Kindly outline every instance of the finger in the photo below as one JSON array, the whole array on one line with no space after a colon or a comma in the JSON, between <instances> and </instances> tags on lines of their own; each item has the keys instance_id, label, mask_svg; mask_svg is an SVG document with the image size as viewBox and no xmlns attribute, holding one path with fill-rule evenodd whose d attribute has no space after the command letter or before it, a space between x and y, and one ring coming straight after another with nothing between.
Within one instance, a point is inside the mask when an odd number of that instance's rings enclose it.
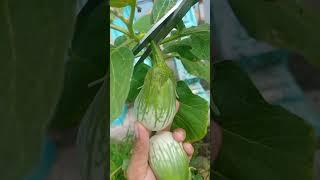
<instances>
[{"instance_id":1,"label":"finger","mask_svg":"<svg viewBox=\"0 0 320 180\"><path fill-rule=\"evenodd\" d=\"M174 130L173 133L173 137L176 141L181 142L183 142L185 140L186 134L185 130L181 128L178 128Z\"/></svg>"},{"instance_id":2,"label":"finger","mask_svg":"<svg viewBox=\"0 0 320 180\"><path fill-rule=\"evenodd\" d=\"M178 112L180 105L179 101L177 99L176 101L176 114Z\"/></svg>"},{"instance_id":3,"label":"finger","mask_svg":"<svg viewBox=\"0 0 320 180\"><path fill-rule=\"evenodd\" d=\"M128 170L128 174L132 173L135 174L143 174L145 170L146 171L147 171L148 165L149 142L150 131L147 130L141 123L137 122L135 124L135 142L133 152Z\"/></svg>"},{"instance_id":4,"label":"finger","mask_svg":"<svg viewBox=\"0 0 320 180\"><path fill-rule=\"evenodd\" d=\"M194 152L194 148L193 148L192 144L188 143L183 143L183 147L189 158L190 159L191 159Z\"/></svg>"},{"instance_id":5,"label":"finger","mask_svg":"<svg viewBox=\"0 0 320 180\"><path fill-rule=\"evenodd\" d=\"M177 99L176 101L176 114L178 112L180 105L179 101ZM167 126L167 127L162 130L163 131L170 131L171 128L171 124Z\"/></svg>"}]
</instances>

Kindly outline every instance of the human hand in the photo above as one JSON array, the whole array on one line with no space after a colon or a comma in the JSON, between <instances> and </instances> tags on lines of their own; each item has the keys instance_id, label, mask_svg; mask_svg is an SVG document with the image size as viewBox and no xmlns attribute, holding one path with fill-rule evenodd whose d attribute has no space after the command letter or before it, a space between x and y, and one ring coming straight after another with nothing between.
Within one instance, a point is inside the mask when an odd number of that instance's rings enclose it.
<instances>
[{"instance_id":1,"label":"human hand","mask_svg":"<svg viewBox=\"0 0 320 180\"><path fill-rule=\"evenodd\" d=\"M149 140L151 132L147 129L140 123L136 121L135 126L135 133L136 137L135 142L133 154L130 161L127 174L128 180L156 180L156 178L151 168L148 163L149 153ZM186 134L184 130L180 128L179 128L173 131L173 137L176 141L181 142L185 141ZM184 150L185 150L189 158L190 160L194 151L193 146L189 143L183 143Z\"/></svg>"}]
</instances>

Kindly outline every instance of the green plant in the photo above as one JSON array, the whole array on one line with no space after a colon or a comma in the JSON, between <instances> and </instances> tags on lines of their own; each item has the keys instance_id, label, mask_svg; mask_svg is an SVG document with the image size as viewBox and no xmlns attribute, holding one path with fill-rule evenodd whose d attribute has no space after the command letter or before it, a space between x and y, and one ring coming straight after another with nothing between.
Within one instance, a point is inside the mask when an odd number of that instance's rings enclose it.
<instances>
[{"instance_id":1,"label":"green plant","mask_svg":"<svg viewBox=\"0 0 320 180\"><path fill-rule=\"evenodd\" d=\"M159 43L151 43L152 49L152 56L150 57L152 68L141 62L134 64L135 58L141 57L141 53L134 57L132 50L134 46L138 44L148 30L167 12L178 2L174 0L172 1L155 1L151 14L146 15L134 21L136 5L136 1L121 1L122 5L111 3L111 20L118 18L122 20L127 28L119 27L111 22L110 27L113 29L123 33L123 36L117 38L110 46L110 97L111 111L110 122L119 116L125 103L134 103L134 107L137 118L149 129L155 131L162 130L172 123L172 128L182 128L186 130L186 140L190 142L196 142L202 139L206 136L209 122L208 117L209 107L207 101L200 97L193 94L185 82L176 80L174 73L169 67L166 62L174 57L179 58L188 72L208 82L210 73L209 49L210 45L209 27L206 23L195 27L186 28L180 18L178 22L169 22L175 25L168 36L162 35L163 40ZM117 174L117 179L122 174L121 178L125 178L125 168L121 168L130 158L130 151L126 157L121 156L122 162L111 160L113 166L110 170L111 175ZM123 7L130 5L131 11L129 18L123 17L121 13ZM176 114L176 98L180 103L180 108ZM188 9L198 1L190 0ZM111 150L110 155L118 157L117 153ZM156 163L151 160L151 166L156 167ZM189 167L187 163L183 162L185 168ZM111 144L112 148L120 145L115 144ZM153 154L160 153L156 149ZM174 157L179 158L179 154L174 155ZM187 176L182 177L183 173L180 178L185 179ZM110 178L115 180L115 175Z\"/></svg>"}]
</instances>

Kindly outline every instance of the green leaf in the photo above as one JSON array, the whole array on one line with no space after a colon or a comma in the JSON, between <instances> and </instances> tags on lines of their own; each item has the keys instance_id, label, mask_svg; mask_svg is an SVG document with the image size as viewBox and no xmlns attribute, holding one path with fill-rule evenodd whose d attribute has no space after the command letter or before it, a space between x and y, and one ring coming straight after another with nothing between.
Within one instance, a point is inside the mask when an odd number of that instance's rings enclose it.
<instances>
[{"instance_id":1,"label":"green leaf","mask_svg":"<svg viewBox=\"0 0 320 180\"><path fill-rule=\"evenodd\" d=\"M156 0L154 3L151 15L152 15L152 23L156 23L158 21L177 3L177 0Z\"/></svg>"},{"instance_id":2,"label":"green leaf","mask_svg":"<svg viewBox=\"0 0 320 180\"><path fill-rule=\"evenodd\" d=\"M111 64L110 69L110 95L111 99L110 104L113 104L110 108L110 120L113 120L118 117L121 113L129 92L130 88L130 81L133 71L133 64L134 56L131 50L127 47L120 47L120 46L115 48L111 48L110 55Z\"/></svg>"},{"instance_id":3,"label":"green leaf","mask_svg":"<svg viewBox=\"0 0 320 180\"><path fill-rule=\"evenodd\" d=\"M112 142L111 140L110 147L110 164L112 165L110 168L110 178L116 180L126 179L124 176L125 172L126 172L129 159L130 159L131 153L133 146L133 140L134 140L132 135L128 135L121 143L117 142Z\"/></svg>"},{"instance_id":4,"label":"green leaf","mask_svg":"<svg viewBox=\"0 0 320 180\"><path fill-rule=\"evenodd\" d=\"M201 60L210 60L210 30L207 24L202 25L184 29L178 34L172 36L177 36L181 37L186 36L190 36L190 37L171 42L165 44L164 53L171 53L181 59L186 69L192 74L200 77L204 79L209 83L210 78L210 69L209 62L202 62Z\"/></svg>"},{"instance_id":5,"label":"green leaf","mask_svg":"<svg viewBox=\"0 0 320 180\"><path fill-rule=\"evenodd\" d=\"M186 141L194 142L202 139L206 135L209 121L208 118L208 102L202 98L196 95L194 95L185 82L181 81L177 81L177 92L179 99L180 105L179 110L176 115L173 121L172 128L173 129L179 128L183 128L186 132Z\"/></svg>"},{"instance_id":6,"label":"green leaf","mask_svg":"<svg viewBox=\"0 0 320 180\"><path fill-rule=\"evenodd\" d=\"M1 1L0 26L0 57L1 61L0 70L1 83L0 88L0 112L1 116L0 137L0 169L1 179L8 180L14 180L21 179L27 175L37 164L40 160L40 155L44 139L46 126L50 119L58 99L63 84L64 62L68 47L70 43L73 31L73 25L75 21L75 9L76 1L65 1L61 0L53 1L46 0L42 1L22 1L9 0Z\"/></svg>"},{"instance_id":7,"label":"green leaf","mask_svg":"<svg viewBox=\"0 0 320 180\"><path fill-rule=\"evenodd\" d=\"M210 34L210 28L209 24L200 24L202 25L195 26L189 27L191 28L186 28L181 31L181 35L184 36L190 35L193 34Z\"/></svg>"},{"instance_id":8,"label":"green leaf","mask_svg":"<svg viewBox=\"0 0 320 180\"><path fill-rule=\"evenodd\" d=\"M119 8L124 7L133 3L135 3L135 0L110 0L110 6L113 7Z\"/></svg>"},{"instance_id":9,"label":"green leaf","mask_svg":"<svg viewBox=\"0 0 320 180\"><path fill-rule=\"evenodd\" d=\"M264 1L246 0L242 1L234 0L230 0L230 4L240 22L246 29L250 35L259 40L265 41L279 48L287 48L301 53L309 60L315 63L320 63L320 55L319 51L320 45L320 38L319 34L320 30L320 19L319 6L314 6L315 3L312 3L306 0L298 1L285 0L269 1Z\"/></svg>"},{"instance_id":10,"label":"green leaf","mask_svg":"<svg viewBox=\"0 0 320 180\"><path fill-rule=\"evenodd\" d=\"M267 103L260 94L244 71L242 71L238 65L233 62L225 61L214 65L214 75L215 79L212 84L213 88L213 98L221 113L219 117L221 123L223 134L223 142L218 159L215 162L215 168L214 179L221 180L221 179L254 180L282 180L286 179L295 180L313 180L313 163L315 148L315 133L311 126L299 117L278 106L274 106Z\"/></svg>"},{"instance_id":11,"label":"green leaf","mask_svg":"<svg viewBox=\"0 0 320 180\"><path fill-rule=\"evenodd\" d=\"M173 53L173 55L181 59L186 59L192 61L199 61L200 59L191 52L192 47L189 45L181 44L177 44L174 42L172 42L168 47L167 45L163 51L165 53Z\"/></svg>"},{"instance_id":12,"label":"green leaf","mask_svg":"<svg viewBox=\"0 0 320 180\"><path fill-rule=\"evenodd\" d=\"M202 25L184 29L179 33L175 35L172 36L175 37L181 37L190 36L187 38L185 38L165 44L166 45L166 49L164 50L171 52L176 52L183 57L190 60L198 60L196 59L209 60L210 58L210 29L207 23ZM183 50L186 49L185 51Z\"/></svg>"},{"instance_id":13,"label":"green leaf","mask_svg":"<svg viewBox=\"0 0 320 180\"><path fill-rule=\"evenodd\" d=\"M137 44L137 42L136 42L131 39L129 39L129 37L125 35L119 37L117 37L114 43L114 46L112 46L113 47L117 47L124 46L128 47L129 49L133 49ZM111 48L111 45L110 47Z\"/></svg>"},{"instance_id":14,"label":"green leaf","mask_svg":"<svg viewBox=\"0 0 320 180\"><path fill-rule=\"evenodd\" d=\"M151 16L152 15L149 14L145 15L139 18L134 24L134 29L140 32L140 33L144 33L148 32L148 30L152 27L151 20Z\"/></svg>"},{"instance_id":15,"label":"green leaf","mask_svg":"<svg viewBox=\"0 0 320 180\"><path fill-rule=\"evenodd\" d=\"M106 72L106 62L105 58L107 54L105 50L107 46L105 42L106 36L105 29L100 27L105 26L105 10L106 4L105 0L100 3L94 3L94 1L89 1L83 8L78 16L71 48L71 54L69 58L66 62L66 66L63 91L54 114L51 120L50 125L51 128L66 128L73 127L78 124L102 84L100 84L90 87L87 85L105 76Z\"/></svg>"},{"instance_id":16,"label":"green leaf","mask_svg":"<svg viewBox=\"0 0 320 180\"><path fill-rule=\"evenodd\" d=\"M196 33L189 36L191 37L183 40L182 39L182 44L188 45L192 45L192 47L191 52L200 59L205 60L209 60L210 58L210 34L208 33Z\"/></svg>"},{"instance_id":17,"label":"green leaf","mask_svg":"<svg viewBox=\"0 0 320 180\"><path fill-rule=\"evenodd\" d=\"M120 46L128 40L128 37L126 35L122 35L124 36L121 36L117 38L116 39L114 43L114 46Z\"/></svg>"},{"instance_id":18,"label":"green leaf","mask_svg":"<svg viewBox=\"0 0 320 180\"><path fill-rule=\"evenodd\" d=\"M101 87L93 101L82 120L79 128L77 140L77 147L79 151L80 163L80 169L82 180L89 180L94 179L98 180L103 179L107 179L108 176L107 165L108 158L107 158L109 146L108 142L109 140L109 135L108 128L109 128L107 112L108 106L108 95L107 91L108 87L106 81Z\"/></svg>"},{"instance_id":19,"label":"green leaf","mask_svg":"<svg viewBox=\"0 0 320 180\"><path fill-rule=\"evenodd\" d=\"M143 63L140 64L135 66L133 71L133 75L131 81L129 94L127 100L129 102L133 102L140 91L140 88L143 86L145 77L147 73L150 68L149 66Z\"/></svg>"},{"instance_id":20,"label":"green leaf","mask_svg":"<svg viewBox=\"0 0 320 180\"><path fill-rule=\"evenodd\" d=\"M210 62L208 61L201 60L196 62L190 61L186 59L182 58L181 61L185 68L188 72L189 73L193 75L203 79L207 81L209 84L210 80Z\"/></svg>"}]
</instances>

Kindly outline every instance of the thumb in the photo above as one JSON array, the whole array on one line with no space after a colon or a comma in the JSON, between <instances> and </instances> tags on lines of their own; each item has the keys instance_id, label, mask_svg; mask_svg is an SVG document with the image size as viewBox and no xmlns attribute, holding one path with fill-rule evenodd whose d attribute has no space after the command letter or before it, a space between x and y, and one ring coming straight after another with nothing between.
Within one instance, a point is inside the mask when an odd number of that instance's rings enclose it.
<instances>
[{"instance_id":1,"label":"thumb","mask_svg":"<svg viewBox=\"0 0 320 180\"><path fill-rule=\"evenodd\" d=\"M136 122L135 125L135 142L133 152L130 163L130 165L127 173L142 174L146 173L146 172L148 168L148 163L149 143L149 139L150 133L143 125L138 122ZM137 171L142 171L140 172Z\"/></svg>"}]
</instances>

